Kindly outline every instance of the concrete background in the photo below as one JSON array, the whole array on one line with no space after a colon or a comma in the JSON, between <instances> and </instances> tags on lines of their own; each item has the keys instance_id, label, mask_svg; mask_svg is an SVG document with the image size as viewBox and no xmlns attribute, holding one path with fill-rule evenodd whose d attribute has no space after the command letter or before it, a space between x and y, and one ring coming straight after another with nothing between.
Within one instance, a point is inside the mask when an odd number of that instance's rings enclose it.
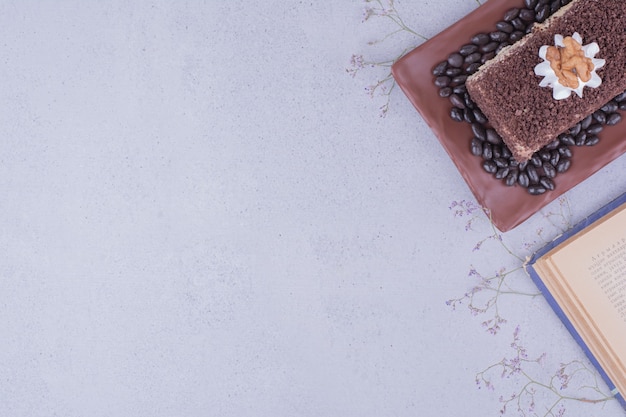
<instances>
[{"instance_id":1,"label":"concrete background","mask_svg":"<svg viewBox=\"0 0 626 417\"><path fill-rule=\"evenodd\" d=\"M391 92L387 116L377 116L387 97L363 91L386 74L386 67L365 67L352 78L347 72L353 53L377 62L391 59L422 41L405 30L371 46L398 28L384 15L363 20L366 8L381 6L373 1L97 1L62 1L0 1L0 416L194 416L373 416L498 415L502 402L526 384L519 374L501 378L498 367L493 368L493 388L476 386L476 374L517 353L517 339L542 366L525 365L537 380L548 381L564 362L586 360L541 297L499 294L498 313L505 321L494 336L481 325L495 310L472 314L465 303L454 309L445 302L461 296L477 284L475 270L487 276L519 267L522 258L563 229L626 190L623 157L505 236L503 248L484 214L458 217L449 206L474 200L465 183L414 109L397 88ZM479 5L473 0L395 2L406 24L429 38ZM623 416L614 400L603 405L564 401L566 415ZM515 292L537 293L525 274L512 272L508 279ZM544 415L554 398L537 392L535 409L524 405L527 415ZM506 413L518 415L512 403Z\"/></svg>"}]
</instances>

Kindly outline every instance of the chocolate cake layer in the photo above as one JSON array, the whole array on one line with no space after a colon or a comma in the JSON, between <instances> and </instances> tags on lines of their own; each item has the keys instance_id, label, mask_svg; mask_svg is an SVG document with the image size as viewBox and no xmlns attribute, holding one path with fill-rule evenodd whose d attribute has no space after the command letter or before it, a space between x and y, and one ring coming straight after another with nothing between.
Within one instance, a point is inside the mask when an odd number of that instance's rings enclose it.
<instances>
[{"instance_id":1,"label":"chocolate cake layer","mask_svg":"<svg viewBox=\"0 0 626 417\"><path fill-rule=\"evenodd\" d=\"M393 75L398 85L421 116L425 124L432 129L435 137L447 154L475 197L478 204L488 210L490 219L500 231L505 232L514 228L565 193L585 180L622 155L626 153L626 126L624 122L605 127L599 136L601 140L597 145L573 148L572 168L559 176L558 188L537 196L531 196L521 187L508 187L486 174L477 157L469 152L469 139L473 135L469 123L450 122L450 101L439 98L439 88L433 84L432 69L450 54L469 42L475 34L492 32L496 22L500 21L508 9L525 7L524 0L486 1L472 12L405 55L392 66ZM418 144L423 151L436 153L429 141ZM443 173L450 173L446 162L442 161L440 168Z\"/></svg>"},{"instance_id":2,"label":"chocolate cake layer","mask_svg":"<svg viewBox=\"0 0 626 417\"><path fill-rule=\"evenodd\" d=\"M483 65L478 72L468 78L466 84L468 92L510 149L516 159L521 162L530 158L532 154L554 140L558 135L601 107L612 98L626 90L626 1L600 0L575 0L540 25L536 25L531 33L515 44L502 50L495 58ZM600 48L595 58L605 59L607 63L596 71L603 83L597 88L584 87L582 98L574 93L568 99L554 100L551 87L539 87L542 78L534 73L535 66L544 60L538 56L542 45L554 45L554 35L572 36L576 31L580 34L584 45L596 42Z\"/></svg>"}]
</instances>

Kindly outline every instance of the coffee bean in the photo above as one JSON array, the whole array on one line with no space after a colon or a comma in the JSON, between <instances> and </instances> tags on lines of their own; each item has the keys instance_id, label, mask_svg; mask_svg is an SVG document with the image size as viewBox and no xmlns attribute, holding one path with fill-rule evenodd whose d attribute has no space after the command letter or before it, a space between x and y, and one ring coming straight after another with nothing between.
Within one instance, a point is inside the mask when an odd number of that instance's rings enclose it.
<instances>
[{"instance_id":1,"label":"coffee bean","mask_svg":"<svg viewBox=\"0 0 626 417\"><path fill-rule=\"evenodd\" d=\"M481 111L477 108L476 108L474 109L473 109L475 121L478 123L483 124L487 123L487 119Z\"/></svg>"},{"instance_id":2,"label":"coffee bean","mask_svg":"<svg viewBox=\"0 0 626 417\"><path fill-rule=\"evenodd\" d=\"M478 45L474 44L466 44L459 49L459 53L464 56L467 56L477 51L478 51Z\"/></svg>"},{"instance_id":3,"label":"coffee bean","mask_svg":"<svg viewBox=\"0 0 626 417\"><path fill-rule=\"evenodd\" d=\"M442 88L442 87L446 87L450 84L451 80L451 78L447 76L440 76L435 79L435 86Z\"/></svg>"},{"instance_id":4,"label":"coffee bean","mask_svg":"<svg viewBox=\"0 0 626 417\"><path fill-rule=\"evenodd\" d=\"M447 61L443 61L438 64L433 68L432 73L435 76L439 76L444 74L446 69L447 69L448 65Z\"/></svg>"},{"instance_id":5,"label":"coffee bean","mask_svg":"<svg viewBox=\"0 0 626 417\"><path fill-rule=\"evenodd\" d=\"M570 146L574 146L576 144L574 136L571 134L565 134L560 136L560 142L564 145ZM578 130L578 134L580 131L580 127Z\"/></svg>"},{"instance_id":6,"label":"coffee bean","mask_svg":"<svg viewBox=\"0 0 626 417\"><path fill-rule=\"evenodd\" d=\"M502 139L498 133L494 130L494 129L490 128L485 131L487 141L493 144L498 145L502 143Z\"/></svg>"},{"instance_id":7,"label":"coffee bean","mask_svg":"<svg viewBox=\"0 0 626 417\"><path fill-rule=\"evenodd\" d=\"M486 130L482 124L478 123L472 123L471 128L475 136L484 141L487 140L487 135Z\"/></svg>"},{"instance_id":8,"label":"coffee bean","mask_svg":"<svg viewBox=\"0 0 626 417\"><path fill-rule=\"evenodd\" d=\"M494 145L492 146L493 152L493 158L495 162L495 159L502 158L502 148L503 147ZM508 165L508 160L507 163Z\"/></svg>"},{"instance_id":9,"label":"coffee bean","mask_svg":"<svg viewBox=\"0 0 626 417\"><path fill-rule=\"evenodd\" d=\"M506 177L509 173L510 169L509 167L502 167L497 170L494 176L495 176L496 179L502 179Z\"/></svg>"},{"instance_id":10,"label":"coffee bean","mask_svg":"<svg viewBox=\"0 0 626 417\"><path fill-rule=\"evenodd\" d=\"M484 142L483 145L483 153L482 155L483 159L487 160L491 160L493 157L493 148L491 144L486 142Z\"/></svg>"},{"instance_id":11,"label":"coffee bean","mask_svg":"<svg viewBox=\"0 0 626 417\"><path fill-rule=\"evenodd\" d=\"M507 175L504 182L506 186L512 186L517 182L518 176L518 171L516 170L511 169Z\"/></svg>"},{"instance_id":12,"label":"coffee bean","mask_svg":"<svg viewBox=\"0 0 626 417\"><path fill-rule=\"evenodd\" d=\"M545 147L544 148L538 151L537 154L542 161L546 161L550 160L551 154Z\"/></svg>"},{"instance_id":13,"label":"coffee bean","mask_svg":"<svg viewBox=\"0 0 626 417\"><path fill-rule=\"evenodd\" d=\"M529 161L532 166L539 167L543 164L543 162L541 158L537 153L533 154L529 160Z\"/></svg>"},{"instance_id":14,"label":"coffee bean","mask_svg":"<svg viewBox=\"0 0 626 417\"><path fill-rule=\"evenodd\" d=\"M464 93L463 96L466 107L473 109L477 106L475 104L471 99L471 98L468 93Z\"/></svg>"},{"instance_id":15,"label":"coffee bean","mask_svg":"<svg viewBox=\"0 0 626 417\"><path fill-rule=\"evenodd\" d=\"M528 192L532 195L540 195L546 192L546 188L542 185L536 184L534 185L530 185L528 188Z\"/></svg>"},{"instance_id":16,"label":"coffee bean","mask_svg":"<svg viewBox=\"0 0 626 417\"><path fill-rule=\"evenodd\" d=\"M451 81L451 83L453 86L457 86L465 83L466 79L467 79L468 75L464 74L462 75L458 75L454 77Z\"/></svg>"},{"instance_id":17,"label":"coffee bean","mask_svg":"<svg viewBox=\"0 0 626 417\"><path fill-rule=\"evenodd\" d=\"M439 93L440 97L449 97L452 93L452 89L449 87L444 87L439 90Z\"/></svg>"},{"instance_id":18,"label":"coffee bean","mask_svg":"<svg viewBox=\"0 0 626 417\"><path fill-rule=\"evenodd\" d=\"M495 174L496 173L498 169L495 163L491 160L485 160L482 165L484 170L489 173L491 174Z\"/></svg>"},{"instance_id":19,"label":"coffee bean","mask_svg":"<svg viewBox=\"0 0 626 417\"><path fill-rule=\"evenodd\" d=\"M593 113L593 119L599 123L603 124L606 123L606 113L605 113L601 110L599 110Z\"/></svg>"},{"instance_id":20,"label":"coffee bean","mask_svg":"<svg viewBox=\"0 0 626 417\"><path fill-rule=\"evenodd\" d=\"M455 67L460 67L462 66L464 61L464 57L459 53L454 53L450 54L447 61L450 66Z\"/></svg>"},{"instance_id":21,"label":"coffee bean","mask_svg":"<svg viewBox=\"0 0 626 417\"><path fill-rule=\"evenodd\" d=\"M559 154L564 158L571 158L573 154L572 153L571 149L567 146L562 146L558 148L558 150Z\"/></svg>"},{"instance_id":22,"label":"coffee bean","mask_svg":"<svg viewBox=\"0 0 626 417\"><path fill-rule=\"evenodd\" d=\"M612 126L615 125L620 122L622 117L620 113L611 113L607 118L606 123L608 126Z\"/></svg>"},{"instance_id":23,"label":"coffee bean","mask_svg":"<svg viewBox=\"0 0 626 417\"><path fill-rule=\"evenodd\" d=\"M582 146L584 145L587 138L587 136L586 131L582 131L577 135L575 137L575 145L578 146Z\"/></svg>"},{"instance_id":24,"label":"coffee bean","mask_svg":"<svg viewBox=\"0 0 626 417\"><path fill-rule=\"evenodd\" d=\"M461 68L460 68L451 67L446 69L445 74L446 76L453 77L458 76L458 75L463 73L463 69Z\"/></svg>"},{"instance_id":25,"label":"coffee bean","mask_svg":"<svg viewBox=\"0 0 626 417\"><path fill-rule=\"evenodd\" d=\"M506 21L501 21L497 23L496 24L496 29L501 32L504 32L508 34L512 33L514 30L514 28L512 24Z\"/></svg>"},{"instance_id":26,"label":"coffee bean","mask_svg":"<svg viewBox=\"0 0 626 417\"><path fill-rule=\"evenodd\" d=\"M467 91L465 84L460 84L462 85L455 86L452 88L452 92L455 94L462 95L466 93Z\"/></svg>"},{"instance_id":27,"label":"coffee bean","mask_svg":"<svg viewBox=\"0 0 626 417\"><path fill-rule=\"evenodd\" d=\"M571 128L570 128L569 132L570 134L575 136L576 135L582 130L582 127L580 123L578 123ZM572 144L573 146L573 143Z\"/></svg>"},{"instance_id":28,"label":"coffee bean","mask_svg":"<svg viewBox=\"0 0 626 417\"><path fill-rule=\"evenodd\" d=\"M483 152L483 142L477 138L475 137L471 139L470 145L471 153L475 156L481 156Z\"/></svg>"},{"instance_id":29,"label":"coffee bean","mask_svg":"<svg viewBox=\"0 0 626 417\"><path fill-rule=\"evenodd\" d=\"M548 150L553 150L557 149L560 145L560 141L557 139L545 146L544 148Z\"/></svg>"},{"instance_id":30,"label":"coffee bean","mask_svg":"<svg viewBox=\"0 0 626 417\"><path fill-rule=\"evenodd\" d=\"M560 0L553 0L550 6L550 13L553 14L559 9L562 5Z\"/></svg>"},{"instance_id":31,"label":"coffee bean","mask_svg":"<svg viewBox=\"0 0 626 417\"><path fill-rule=\"evenodd\" d=\"M480 49L481 52L486 53L495 51L498 47L500 43L498 42L500 41L493 41L491 42L490 42L481 46Z\"/></svg>"},{"instance_id":32,"label":"coffee bean","mask_svg":"<svg viewBox=\"0 0 626 417\"><path fill-rule=\"evenodd\" d=\"M527 176L526 172L520 172L518 178L518 182L522 187L526 188L530 185L530 181L528 175Z\"/></svg>"},{"instance_id":33,"label":"coffee bean","mask_svg":"<svg viewBox=\"0 0 626 417\"><path fill-rule=\"evenodd\" d=\"M472 109L466 108L465 108L463 112L464 112L464 121L471 124L475 122L475 120Z\"/></svg>"},{"instance_id":34,"label":"coffee bean","mask_svg":"<svg viewBox=\"0 0 626 417\"><path fill-rule=\"evenodd\" d=\"M462 98L457 94L453 94L449 96L449 99L453 106L454 106L462 110L463 109L465 109L465 104Z\"/></svg>"},{"instance_id":35,"label":"coffee bean","mask_svg":"<svg viewBox=\"0 0 626 417\"><path fill-rule=\"evenodd\" d=\"M496 55L502 51L505 47L509 46L509 45L508 41L504 41L500 43L500 44L496 50Z\"/></svg>"},{"instance_id":36,"label":"coffee bean","mask_svg":"<svg viewBox=\"0 0 626 417\"><path fill-rule=\"evenodd\" d=\"M480 62L483 64L491 59L495 57L496 54L495 51L494 51L483 54L483 55ZM626 102L624 102L625 103L626 105Z\"/></svg>"},{"instance_id":37,"label":"coffee bean","mask_svg":"<svg viewBox=\"0 0 626 417\"><path fill-rule=\"evenodd\" d=\"M588 135L584 143L585 146L593 146L597 144L600 140L598 136L594 135Z\"/></svg>"},{"instance_id":38,"label":"coffee bean","mask_svg":"<svg viewBox=\"0 0 626 417\"><path fill-rule=\"evenodd\" d=\"M569 168L571 164L571 163L570 159L561 159L561 160L556 167L557 172L562 173L566 172Z\"/></svg>"},{"instance_id":39,"label":"coffee bean","mask_svg":"<svg viewBox=\"0 0 626 417\"><path fill-rule=\"evenodd\" d=\"M581 128L584 130L586 130L591 124L593 120L593 116L591 115L587 115L581 122Z\"/></svg>"},{"instance_id":40,"label":"coffee bean","mask_svg":"<svg viewBox=\"0 0 626 417\"><path fill-rule=\"evenodd\" d=\"M489 35L484 33L479 33L471 38L471 42L476 45L481 46L487 44L490 40Z\"/></svg>"},{"instance_id":41,"label":"coffee bean","mask_svg":"<svg viewBox=\"0 0 626 417\"><path fill-rule=\"evenodd\" d=\"M543 163L542 168L545 176L549 178L554 178L556 175L556 171L555 167L549 162L547 161Z\"/></svg>"},{"instance_id":42,"label":"coffee bean","mask_svg":"<svg viewBox=\"0 0 626 417\"><path fill-rule=\"evenodd\" d=\"M530 165L526 167L526 172L527 174L531 184L537 184L539 181L539 174L535 166L534 165Z\"/></svg>"},{"instance_id":43,"label":"coffee bean","mask_svg":"<svg viewBox=\"0 0 626 417\"><path fill-rule=\"evenodd\" d=\"M623 101L619 103L618 108L620 110L626 110L626 101Z\"/></svg>"},{"instance_id":44,"label":"coffee bean","mask_svg":"<svg viewBox=\"0 0 626 417\"><path fill-rule=\"evenodd\" d=\"M518 41L522 39L525 35L525 34L523 31L517 30L510 34L509 39L513 43Z\"/></svg>"},{"instance_id":45,"label":"coffee bean","mask_svg":"<svg viewBox=\"0 0 626 417\"><path fill-rule=\"evenodd\" d=\"M459 108L455 107L454 107L451 109L450 116L454 121L460 122L464 120L464 117L463 110Z\"/></svg>"},{"instance_id":46,"label":"coffee bean","mask_svg":"<svg viewBox=\"0 0 626 417\"><path fill-rule=\"evenodd\" d=\"M497 157L493 159L493 160L499 168L503 168L508 167L508 159L500 157Z\"/></svg>"},{"instance_id":47,"label":"coffee bean","mask_svg":"<svg viewBox=\"0 0 626 417\"><path fill-rule=\"evenodd\" d=\"M619 103L626 100L626 91L618 95L613 99L615 102Z\"/></svg>"},{"instance_id":48,"label":"coffee bean","mask_svg":"<svg viewBox=\"0 0 626 417\"><path fill-rule=\"evenodd\" d=\"M561 155L558 150L554 150L552 151L551 152L551 157L549 161L552 166L555 167L557 166L560 160L561 156Z\"/></svg>"},{"instance_id":49,"label":"coffee bean","mask_svg":"<svg viewBox=\"0 0 626 417\"><path fill-rule=\"evenodd\" d=\"M516 167L518 164L518 163L513 157L512 159L512 154L510 150L506 145L502 144L501 146L502 152L502 157L507 158L509 158L509 165L511 166L515 165Z\"/></svg>"},{"instance_id":50,"label":"coffee bean","mask_svg":"<svg viewBox=\"0 0 626 417\"><path fill-rule=\"evenodd\" d=\"M529 9L533 9L538 3L538 1L536 0L524 0L524 2L525 6Z\"/></svg>"},{"instance_id":51,"label":"coffee bean","mask_svg":"<svg viewBox=\"0 0 626 417\"><path fill-rule=\"evenodd\" d=\"M607 113L613 113L617 111L618 109L618 104L617 104L614 102L610 101L602 107L601 106L601 110Z\"/></svg>"},{"instance_id":52,"label":"coffee bean","mask_svg":"<svg viewBox=\"0 0 626 417\"><path fill-rule=\"evenodd\" d=\"M476 62L469 65L468 66L465 71L468 75L475 74L473 73L477 72L481 65L480 60L479 58L479 62ZM481 57L482 59L482 54Z\"/></svg>"},{"instance_id":53,"label":"coffee bean","mask_svg":"<svg viewBox=\"0 0 626 417\"><path fill-rule=\"evenodd\" d=\"M526 23L519 18L516 18L511 21L512 26L517 30L526 32L525 31L527 27L527 23Z\"/></svg>"},{"instance_id":54,"label":"coffee bean","mask_svg":"<svg viewBox=\"0 0 626 417\"><path fill-rule=\"evenodd\" d=\"M552 190L551 191L555 189L555 184L551 178L545 177L541 177L539 183L542 186L548 190Z\"/></svg>"},{"instance_id":55,"label":"coffee bean","mask_svg":"<svg viewBox=\"0 0 626 417\"><path fill-rule=\"evenodd\" d=\"M603 129L603 126L599 123L594 123L596 124L591 124L586 130L588 135L596 135L600 133Z\"/></svg>"},{"instance_id":56,"label":"coffee bean","mask_svg":"<svg viewBox=\"0 0 626 417\"><path fill-rule=\"evenodd\" d=\"M507 10L504 15L503 20L507 22L511 22L514 19L519 15L519 9L517 8L512 8L508 10Z\"/></svg>"},{"instance_id":57,"label":"coffee bean","mask_svg":"<svg viewBox=\"0 0 626 417\"><path fill-rule=\"evenodd\" d=\"M541 5L543 6L539 7L536 13L536 21L540 23L544 22L549 16L551 12L550 10L550 6L548 5Z\"/></svg>"},{"instance_id":58,"label":"coffee bean","mask_svg":"<svg viewBox=\"0 0 626 417\"><path fill-rule=\"evenodd\" d=\"M535 12L530 8L528 9L521 9L519 14L519 18L524 21L529 22L534 22L535 20Z\"/></svg>"},{"instance_id":59,"label":"coffee bean","mask_svg":"<svg viewBox=\"0 0 626 417\"><path fill-rule=\"evenodd\" d=\"M480 52L475 52L471 54L465 57L465 64L469 65L480 62L482 55Z\"/></svg>"}]
</instances>

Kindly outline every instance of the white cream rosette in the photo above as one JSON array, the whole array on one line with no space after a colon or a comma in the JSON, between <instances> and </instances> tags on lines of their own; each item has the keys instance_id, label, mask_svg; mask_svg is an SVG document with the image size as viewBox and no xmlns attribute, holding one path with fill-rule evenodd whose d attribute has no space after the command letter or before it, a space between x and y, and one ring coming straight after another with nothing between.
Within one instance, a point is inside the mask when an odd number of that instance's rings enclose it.
<instances>
[{"instance_id":1,"label":"white cream rosette","mask_svg":"<svg viewBox=\"0 0 626 417\"><path fill-rule=\"evenodd\" d=\"M536 75L544 77L539 84L540 87L551 87L553 90L553 99L560 100L570 97L571 93L575 92L579 97L583 98L583 91L584 87L598 88L603 81L595 71L604 66L606 61L603 59L598 59L594 58L599 51L599 45L595 42L583 46L582 38L579 33L575 32L571 37L581 45L585 56L590 59L594 67L589 80L585 83L578 77L578 87L574 89L561 84L554 70L551 68L550 61L546 59L546 54L549 46L545 45L540 48L539 55L544 61L534 67L534 71ZM564 37L557 33L554 37L554 44L558 47L565 47L563 41Z\"/></svg>"}]
</instances>

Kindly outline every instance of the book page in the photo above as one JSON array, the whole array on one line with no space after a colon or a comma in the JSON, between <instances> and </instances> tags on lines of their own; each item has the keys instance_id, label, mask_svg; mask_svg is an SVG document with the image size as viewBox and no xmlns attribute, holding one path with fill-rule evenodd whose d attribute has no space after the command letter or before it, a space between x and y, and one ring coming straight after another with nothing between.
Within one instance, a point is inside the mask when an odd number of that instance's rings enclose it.
<instances>
[{"instance_id":1,"label":"book page","mask_svg":"<svg viewBox=\"0 0 626 417\"><path fill-rule=\"evenodd\" d=\"M568 241L549 256L552 264L558 269L559 275L575 295L588 316L600 331L604 343L609 346L621 364L626 364L626 313L626 205L621 205L617 210Z\"/></svg>"}]
</instances>

